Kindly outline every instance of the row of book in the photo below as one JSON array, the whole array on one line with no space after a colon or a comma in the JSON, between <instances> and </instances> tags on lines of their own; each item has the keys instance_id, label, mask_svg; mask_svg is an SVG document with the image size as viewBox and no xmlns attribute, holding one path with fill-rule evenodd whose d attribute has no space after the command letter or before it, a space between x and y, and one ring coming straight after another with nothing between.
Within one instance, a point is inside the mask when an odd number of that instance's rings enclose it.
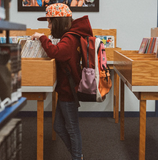
<instances>
[{"instance_id":1,"label":"row of book","mask_svg":"<svg viewBox=\"0 0 158 160\"><path fill-rule=\"evenodd\" d=\"M0 131L0 160L22 160L22 123L21 119L13 118L15 119L11 119Z\"/></svg>"},{"instance_id":2,"label":"row of book","mask_svg":"<svg viewBox=\"0 0 158 160\"><path fill-rule=\"evenodd\" d=\"M0 111L4 110L5 107L15 102L20 98L22 94L21 89L21 48L20 44L0 44Z\"/></svg>"},{"instance_id":3,"label":"row of book","mask_svg":"<svg viewBox=\"0 0 158 160\"><path fill-rule=\"evenodd\" d=\"M138 52L141 53L153 53L157 54L158 41L158 37L151 37L147 38L143 38Z\"/></svg>"}]
</instances>

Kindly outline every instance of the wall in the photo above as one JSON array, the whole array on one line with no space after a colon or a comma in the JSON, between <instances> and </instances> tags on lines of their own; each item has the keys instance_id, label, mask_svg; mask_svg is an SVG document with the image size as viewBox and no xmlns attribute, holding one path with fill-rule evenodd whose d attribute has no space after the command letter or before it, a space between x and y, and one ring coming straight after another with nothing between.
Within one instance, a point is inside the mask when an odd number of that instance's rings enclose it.
<instances>
[{"instance_id":1,"label":"wall","mask_svg":"<svg viewBox=\"0 0 158 160\"><path fill-rule=\"evenodd\" d=\"M157 0L151 0L153 1L145 0L100 0L99 11L94 13L90 12L73 12L73 18L75 19L80 17L88 13L92 28L103 29L117 29L117 46L125 50L138 50L143 37L150 37L150 31L152 27L157 27ZM10 12L10 21L25 24L27 25L27 28L33 28L31 29L40 28L47 28L47 22L37 22L37 18L45 15L45 12L17 12L17 0L12 0ZM99 103L82 103L82 107L80 107L80 111L112 111L113 101L113 87L106 99L103 103L97 104ZM126 86L125 89L125 111L139 111L139 102L135 96L130 91ZM36 102L28 101L27 106L22 110L36 110ZM155 101L147 101L147 111L155 111ZM51 110L51 95L50 93L45 103L45 110Z\"/></svg>"}]
</instances>

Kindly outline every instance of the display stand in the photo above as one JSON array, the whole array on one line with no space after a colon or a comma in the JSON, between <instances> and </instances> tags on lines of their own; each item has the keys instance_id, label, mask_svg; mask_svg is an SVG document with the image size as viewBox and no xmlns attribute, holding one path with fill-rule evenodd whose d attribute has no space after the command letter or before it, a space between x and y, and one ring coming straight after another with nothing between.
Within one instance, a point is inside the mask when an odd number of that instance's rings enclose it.
<instances>
[{"instance_id":1,"label":"display stand","mask_svg":"<svg viewBox=\"0 0 158 160\"><path fill-rule=\"evenodd\" d=\"M158 60L154 54L138 54L138 51L114 51L114 70L116 75L114 80L115 84L114 85L116 89L115 94L114 92L116 99L116 105L118 109L119 103L119 80L121 80L120 101L121 110L120 125L120 139L124 141L124 84L129 87L129 89L133 92L140 102L140 121L139 128L140 126L139 135L139 160L145 160L145 156L146 134L146 100L158 100L158 83L157 81L158 77L158 73L156 72L158 65Z\"/></svg>"},{"instance_id":2,"label":"display stand","mask_svg":"<svg viewBox=\"0 0 158 160\"><path fill-rule=\"evenodd\" d=\"M56 140L56 134L53 128L54 120L55 116L56 102L56 94L55 90L56 82L56 64L54 59L44 58L23 58L22 61L22 95L28 99L29 100L36 100L37 102L37 160L43 160L44 155L43 154L44 148L43 150L44 142L43 144L44 132L44 101L47 97L47 93L52 93L52 140Z\"/></svg>"}]
</instances>

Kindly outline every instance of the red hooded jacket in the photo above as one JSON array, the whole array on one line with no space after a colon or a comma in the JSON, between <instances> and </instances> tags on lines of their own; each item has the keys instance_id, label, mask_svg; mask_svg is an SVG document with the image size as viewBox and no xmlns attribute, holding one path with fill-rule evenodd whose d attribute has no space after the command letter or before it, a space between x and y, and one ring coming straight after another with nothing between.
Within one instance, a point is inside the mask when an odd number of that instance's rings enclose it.
<instances>
[{"instance_id":1,"label":"red hooded jacket","mask_svg":"<svg viewBox=\"0 0 158 160\"><path fill-rule=\"evenodd\" d=\"M58 99L62 101L72 101L74 100L70 87L68 78L65 71L65 67L68 65L71 71L71 75L72 75L76 85L75 89L77 91L81 76L80 61L81 54L80 53L80 42L79 37L71 34L64 34L60 41L57 45L53 45L50 39L48 39L45 35L40 37L40 40L44 49L49 57L56 60L57 72L57 82L56 91L58 94ZM77 19L72 22L72 25L69 31L70 32L74 32L79 34L84 37L89 36L93 36L92 29L87 15Z\"/></svg>"}]
</instances>

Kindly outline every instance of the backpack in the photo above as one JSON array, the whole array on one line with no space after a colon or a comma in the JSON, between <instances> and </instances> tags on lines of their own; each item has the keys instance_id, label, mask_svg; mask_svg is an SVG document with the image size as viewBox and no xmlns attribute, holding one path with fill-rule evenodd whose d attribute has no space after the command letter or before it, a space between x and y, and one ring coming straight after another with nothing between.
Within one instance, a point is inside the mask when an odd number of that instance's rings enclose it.
<instances>
[{"instance_id":1,"label":"backpack","mask_svg":"<svg viewBox=\"0 0 158 160\"><path fill-rule=\"evenodd\" d=\"M111 70L107 64L107 60L106 55L104 44L101 40L101 39L94 37L93 36L84 38L78 34L73 32L68 32L66 33L76 35L80 37L81 48L82 58L82 73L77 94L76 94L75 90L75 86L73 80L73 79L68 69L66 67L66 72L69 79L70 86L74 97L76 102L80 107L79 102L79 101L90 102L101 102L105 100L106 96L106 95L110 90L112 86L111 74Z\"/></svg>"}]
</instances>

